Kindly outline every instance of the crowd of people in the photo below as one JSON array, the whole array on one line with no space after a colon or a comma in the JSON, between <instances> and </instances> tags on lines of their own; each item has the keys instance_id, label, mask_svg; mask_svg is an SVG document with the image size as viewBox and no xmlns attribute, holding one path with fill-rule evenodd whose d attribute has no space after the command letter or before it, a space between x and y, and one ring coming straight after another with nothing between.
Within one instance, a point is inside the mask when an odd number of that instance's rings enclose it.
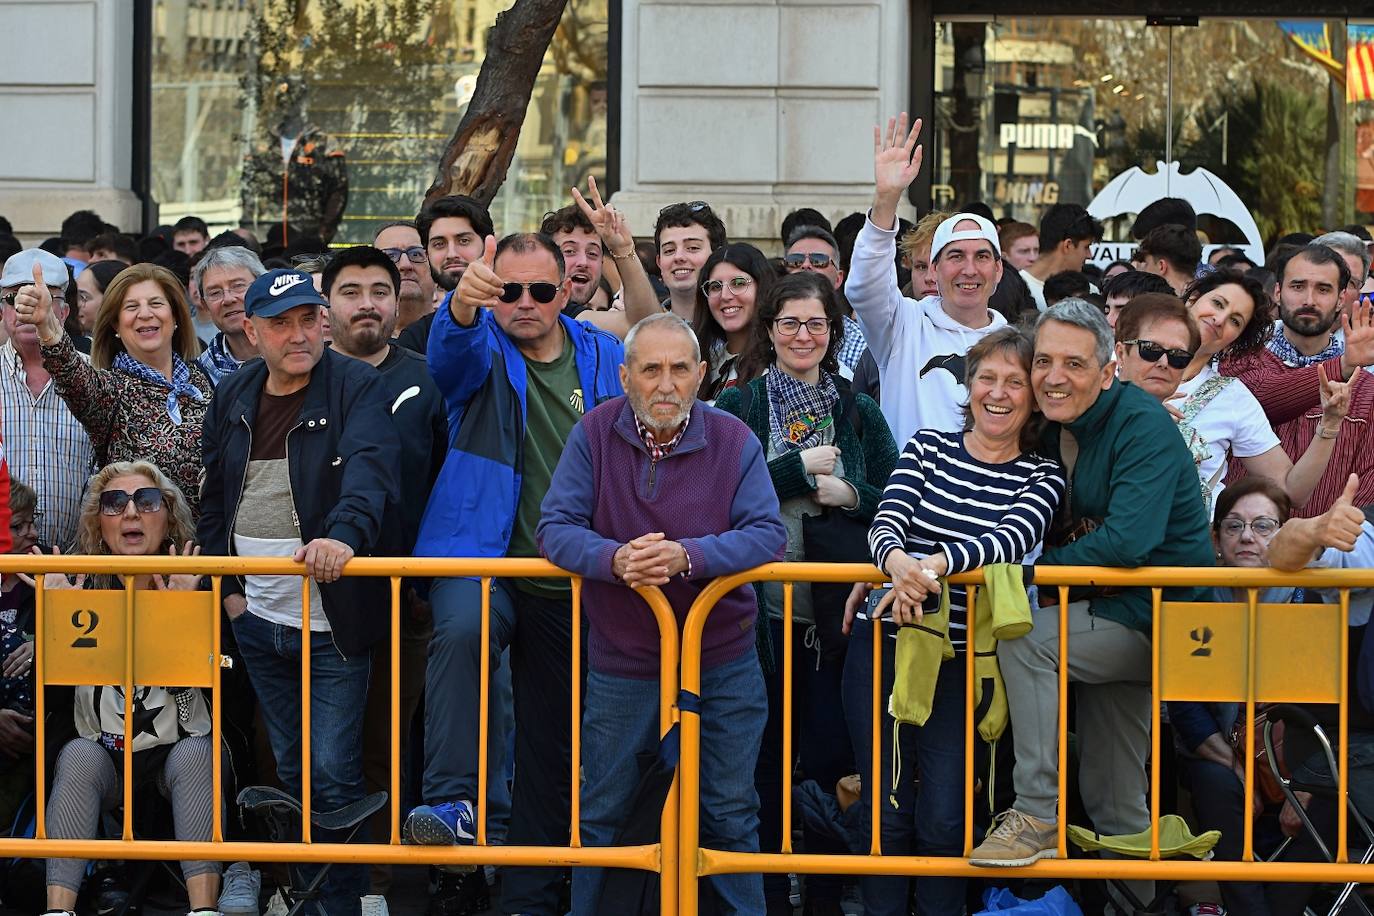
<instances>
[{"instance_id":1,"label":"crowd of people","mask_svg":"<svg viewBox=\"0 0 1374 916\"><path fill-rule=\"evenodd\" d=\"M833 224L814 209L788 214L777 258L738 240L704 200L665 206L644 243L592 183L534 231L499 234L486 207L466 196L443 197L353 248L264 246L242 229L214 236L193 216L135 241L83 210L37 249L3 236L1 550L43 554L291 557L311 580L307 650L299 579L250 575L223 578L224 650L235 659L216 698L202 689L138 685L130 725L118 686L47 690L47 836L97 838L128 780L167 810L159 829L183 841L211 836L211 703L222 704L226 793L258 782L302 792L301 666L311 670L310 808L334 812L390 785L390 592L387 580L341 575L354 556L543 557L583 580L580 631L565 578L403 580L399 656L403 842L439 846L489 844L569 845L573 689L581 690L581 844L618 844L636 816L643 763L658 749L659 627L635 587L658 586L680 620L707 582L774 560L873 561L891 586L739 586L717 602L702 635L701 842L709 848L747 852L782 848L784 767L821 816L800 819L797 846L811 853L867 852L869 811L878 810L883 854L961 855L966 731L1010 732L1010 741L976 745L981 794L972 864L993 869L1055 856L1060 816L1121 836L1149 828L1152 597L1148 588L1072 588L1067 605L1032 585L1034 566L1371 567L1374 559L1374 378L1374 244L1362 226L1281 238L1259 267L1238 249L1217 248L1207 263L1191 207L1165 198L1137 215L1135 259L1101 269L1088 261L1104 227L1075 203L1049 206L1038 227L1003 219L979 202L905 222L898 207L922 167L921 124L902 116L875 130L873 206ZM1257 849L1302 823L1290 804L1246 808L1242 704L1168 703L1168 754L1195 828L1222 830L1219 856L1239 859L1245 819L1256 817ZM731 874L703 882L712 912L846 914L855 884L864 914L962 915L988 880ZM0 828L31 822L35 761L34 579L19 574L0 582ZM502 914L608 913L613 884L600 869L500 868ZM1374 642L1363 639L1374 595L1351 594L1349 787L1360 810L1374 817ZM49 916L115 911L129 893L120 864L51 859L41 891ZM192 914L257 915L266 893L254 863L186 862L181 865ZM327 869L306 912L384 913L391 872L345 860ZM1024 621L980 648L966 637L975 602L948 575L1005 568L991 613L1022 606ZM1230 883L1194 913L1298 914L1318 888ZM433 869L428 907L435 916L480 913L492 904L487 869ZM1075 798L1058 798L1058 670L1073 684ZM964 721L967 652L993 662L999 696L982 698L978 723ZM133 589L207 590L200 576L136 575ZM126 577L47 575L45 588L121 588ZM1235 601L1229 589L1165 588L1165 601ZM1309 821L1334 830L1332 799L1303 796ZM1334 595L1288 588L1265 603L1332 603ZM793 760L783 760L784 684L792 685ZM296 865L284 879L297 890L315 882L321 866ZM478 789L481 720L488 722L485 794ZM360 835L387 841L389 806ZM255 836L252 820L225 817L231 838ZM1320 761L1295 760L1316 781L1333 779ZM483 654L491 676L488 710L481 710ZM874 643L883 642L875 720ZM348 832L315 827L314 841L343 840ZM1310 835L1288 854L1315 856Z\"/></svg>"}]
</instances>

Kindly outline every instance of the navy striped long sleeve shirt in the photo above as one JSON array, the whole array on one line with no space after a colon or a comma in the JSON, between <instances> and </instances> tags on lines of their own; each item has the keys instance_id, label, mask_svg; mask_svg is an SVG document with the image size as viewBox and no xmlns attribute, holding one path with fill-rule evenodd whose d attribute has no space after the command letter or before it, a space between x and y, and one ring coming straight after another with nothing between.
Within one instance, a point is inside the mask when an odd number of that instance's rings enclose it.
<instances>
[{"instance_id":1,"label":"navy striped long sleeve shirt","mask_svg":"<svg viewBox=\"0 0 1374 916\"><path fill-rule=\"evenodd\" d=\"M875 563L884 570L887 556L896 549L921 558L942 550L948 558L950 575L989 564L1021 562L1041 543L1065 492L1065 477L1059 464L1029 452L1007 463L988 464L975 459L963 446L963 434L924 429L916 432L906 445L886 486L869 534L869 545ZM964 643L967 613L965 589L957 586L950 589L950 637L957 649Z\"/></svg>"}]
</instances>

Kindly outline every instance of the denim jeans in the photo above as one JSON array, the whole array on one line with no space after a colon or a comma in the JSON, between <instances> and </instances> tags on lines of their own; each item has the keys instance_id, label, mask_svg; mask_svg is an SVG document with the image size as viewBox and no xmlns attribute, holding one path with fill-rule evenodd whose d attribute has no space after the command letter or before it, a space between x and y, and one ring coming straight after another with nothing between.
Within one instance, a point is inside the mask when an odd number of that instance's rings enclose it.
<instances>
[{"instance_id":1,"label":"denim jeans","mask_svg":"<svg viewBox=\"0 0 1374 916\"><path fill-rule=\"evenodd\" d=\"M346 659L335 647L329 633L312 633L310 643L311 694L311 812L333 811L364 798L361 735L371 658L366 652ZM286 791L299 799L301 788L301 629L269 622L247 611L233 621L233 630L261 707L279 778ZM368 874L366 865L333 865L321 890L322 909L308 906L305 913L325 913L329 916L353 916L360 912L360 897L368 893ZM316 875L319 865L293 866L293 884L303 889ZM344 835L312 827L312 839L318 842L343 842ZM366 826L357 837L366 840Z\"/></svg>"},{"instance_id":2,"label":"denim jeans","mask_svg":"<svg viewBox=\"0 0 1374 916\"><path fill-rule=\"evenodd\" d=\"M506 739L496 723L501 722L495 686L502 651L508 647L514 707L520 723L514 737L515 778L512 789L508 841L511 845L565 846L569 839L571 776L571 601L545 598L524 592L507 582L495 581L490 590L490 644L488 648L493 687L489 694L488 803L504 769ZM426 673L425 766L423 797L428 804L477 799L477 783L481 642L481 583L476 579L439 579L429 592L434 624ZM564 873L562 869L513 866L502 869L502 908L505 912L555 916Z\"/></svg>"},{"instance_id":3,"label":"denim jeans","mask_svg":"<svg viewBox=\"0 0 1374 916\"><path fill-rule=\"evenodd\" d=\"M871 813L875 804L882 813L880 831L883 855L958 856L962 854L965 786L964 775L965 660L962 656L940 665L931 714L924 726L901 725L897 747L901 773L895 774L892 757L894 719L885 711L892 691L896 641L888 635L895 632L890 625L883 627L881 771L884 777L875 797L872 775L872 742L873 626L860 619L854 623L843 675L843 703L862 783L862 798ZM957 916L965 912L965 878L917 877L916 902L918 916ZM908 877L872 876L860 879L865 916L906 916L908 895Z\"/></svg>"},{"instance_id":4,"label":"denim jeans","mask_svg":"<svg viewBox=\"0 0 1374 916\"><path fill-rule=\"evenodd\" d=\"M758 852L758 799L752 779L767 713L765 690L757 655L751 646L743 657L703 671L701 689L700 844L707 849ZM587 847L610 845L629 808L639 777L637 755L654 752L659 740L658 681L618 677L589 671L582 731L582 842ZM721 913L760 916L765 912L761 875L755 873L709 877ZM583 867L573 873L573 916L596 916L603 870Z\"/></svg>"}]
</instances>

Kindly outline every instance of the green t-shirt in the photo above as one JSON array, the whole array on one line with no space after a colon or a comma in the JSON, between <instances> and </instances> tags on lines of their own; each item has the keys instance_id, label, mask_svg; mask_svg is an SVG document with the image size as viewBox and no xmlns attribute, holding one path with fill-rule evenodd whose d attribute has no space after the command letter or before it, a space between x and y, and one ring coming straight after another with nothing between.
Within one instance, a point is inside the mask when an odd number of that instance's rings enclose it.
<instances>
[{"instance_id":1,"label":"green t-shirt","mask_svg":"<svg viewBox=\"0 0 1374 916\"><path fill-rule=\"evenodd\" d=\"M584 412L585 405L572 344L565 337L562 354L550 363L541 363L526 358L527 392L526 426L523 447L522 481L516 519L507 554L513 557L539 557L535 535L541 515L541 505L568 437ZM567 579L517 579L515 584L524 591L550 598L567 598L570 594L570 585Z\"/></svg>"}]
</instances>

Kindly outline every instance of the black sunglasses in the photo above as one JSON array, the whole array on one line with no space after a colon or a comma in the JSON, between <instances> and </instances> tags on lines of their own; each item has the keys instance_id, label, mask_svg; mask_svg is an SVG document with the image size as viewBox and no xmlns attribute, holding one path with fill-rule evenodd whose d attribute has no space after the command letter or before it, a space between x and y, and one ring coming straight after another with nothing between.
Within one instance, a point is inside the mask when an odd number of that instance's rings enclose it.
<instances>
[{"instance_id":1,"label":"black sunglasses","mask_svg":"<svg viewBox=\"0 0 1374 916\"><path fill-rule=\"evenodd\" d=\"M1194 354L1186 350L1180 349L1167 349L1152 341L1141 339L1130 339L1122 342L1127 346L1134 345L1141 359L1150 363L1155 363L1163 356L1167 356L1167 362L1170 367L1177 370L1185 369L1192 361Z\"/></svg>"},{"instance_id":2,"label":"black sunglasses","mask_svg":"<svg viewBox=\"0 0 1374 916\"><path fill-rule=\"evenodd\" d=\"M818 269L825 269L831 264L833 259L829 255L818 253L796 253L785 256L783 260L785 265L789 268L801 268L809 261L812 266Z\"/></svg>"},{"instance_id":3,"label":"black sunglasses","mask_svg":"<svg viewBox=\"0 0 1374 916\"><path fill-rule=\"evenodd\" d=\"M142 487L130 493L122 490L104 490L99 497L99 507L103 515L116 516L124 514L131 498L139 514L150 514L159 511L163 506L164 491L156 487Z\"/></svg>"},{"instance_id":4,"label":"black sunglasses","mask_svg":"<svg viewBox=\"0 0 1374 916\"><path fill-rule=\"evenodd\" d=\"M527 288L531 296L537 303L546 304L553 301L558 294L559 287L552 283L542 281L527 283L508 282L504 284L502 291L498 298L503 302L508 304L517 302Z\"/></svg>"}]
</instances>

